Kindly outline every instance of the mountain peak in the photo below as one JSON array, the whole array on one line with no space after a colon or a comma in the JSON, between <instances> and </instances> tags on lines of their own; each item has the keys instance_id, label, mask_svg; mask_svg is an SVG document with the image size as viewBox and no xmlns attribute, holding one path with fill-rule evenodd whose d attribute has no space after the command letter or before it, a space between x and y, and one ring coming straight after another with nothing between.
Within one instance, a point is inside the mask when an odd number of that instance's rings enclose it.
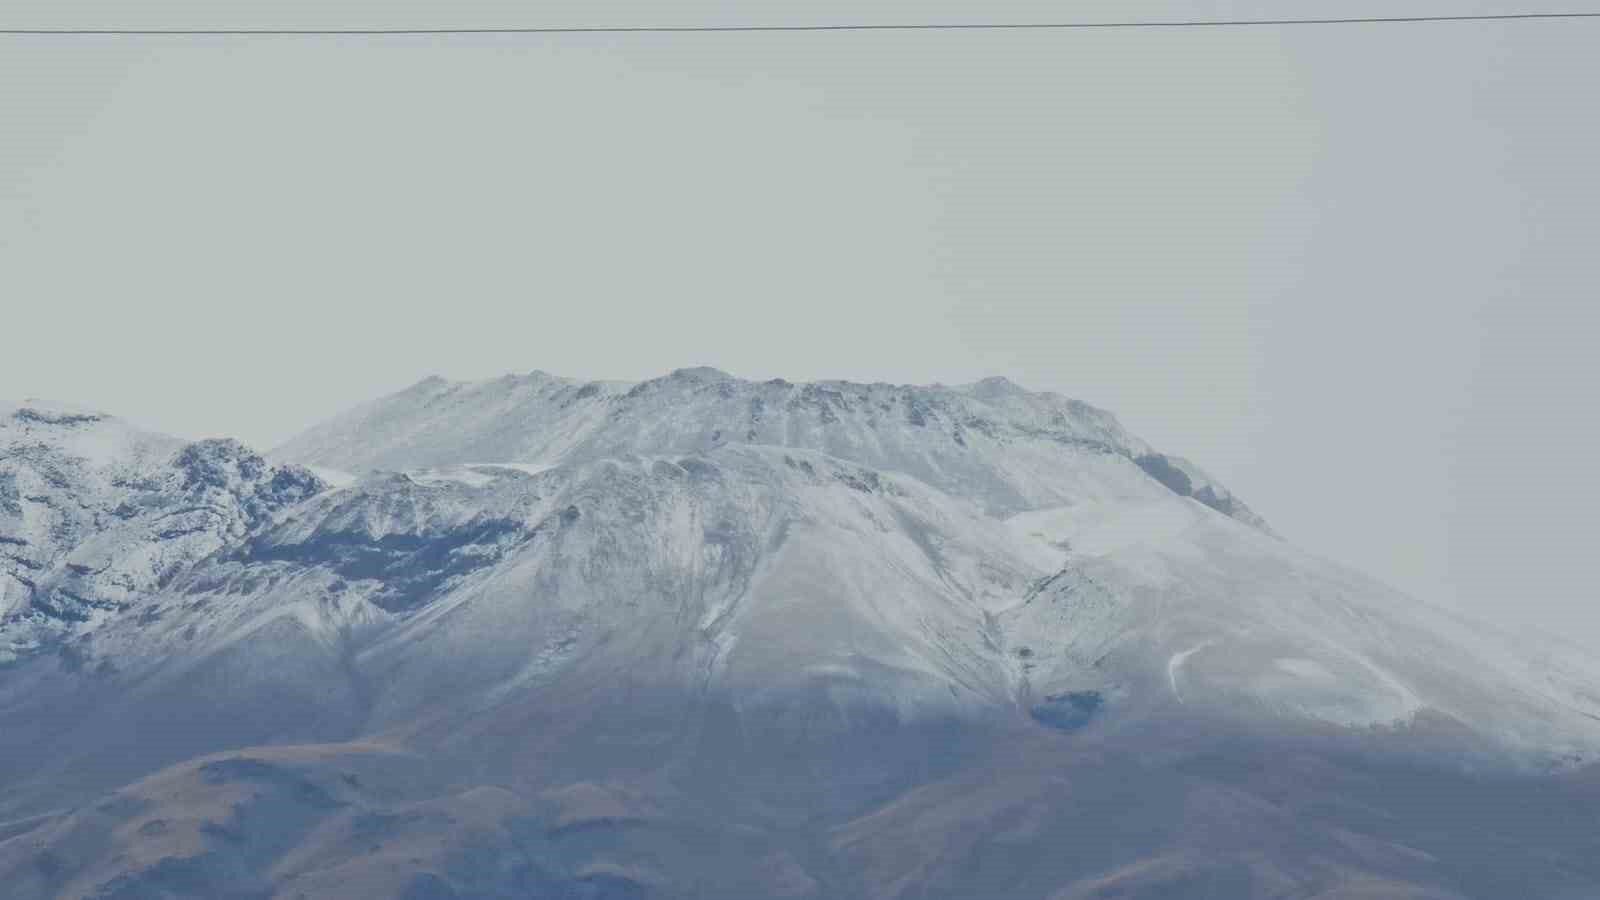
<instances>
[{"instance_id":1,"label":"mountain peak","mask_svg":"<svg viewBox=\"0 0 1600 900\"><path fill-rule=\"evenodd\" d=\"M676 379L698 381L727 381L740 380L726 372L710 366L696 366L674 369L668 377Z\"/></svg>"},{"instance_id":2,"label":"mountain peak","mask_svg":"<svg viewBox=\"0 0 1600 900\"><path fill-rule=\"evenodd\" d=\"M1126 431L1110 412L1059 395L1032 392L999 375L962 387L868 384L840 380L794 383L779 378L756 383L708 366L682 368L646 382L582 382L538 372L474 382L426 381L320 424L274 451L272 457L317 468L354 472L495 463L544 464L592 459L694 453L733 443L818 451L877 470L909 476L1000 514L1052 507L1081 495L1085 481L1122 484L1125 470L1265 531L1265 523L1232 493L1188 463L1158 464L1166 458Z\"/></svg>"},{"instance_id":3,"label":"mountain peak","mask_svg":"<svg viewBox=\"0 0 1600 900\"><path fill-rule=\"evenodd\" d=\"M15 404L0 404L0 419L13 419L34 424L70 426L95 423L112 417L100 411L74 404L51 401L32 397Z\"/></svg>"},{"instance_id":4,"label":"mountain peak","mask_svg":"<svg viewBox=\"0 0 1600 900\"><path fill-rule=\"evenodd\" d=\"M1005 376L996 375L984 378L970 385L969 389L974 393L980 396L998 396L1021 393L1025 394L1029 392Z\"/></svg>"}]
</instances>

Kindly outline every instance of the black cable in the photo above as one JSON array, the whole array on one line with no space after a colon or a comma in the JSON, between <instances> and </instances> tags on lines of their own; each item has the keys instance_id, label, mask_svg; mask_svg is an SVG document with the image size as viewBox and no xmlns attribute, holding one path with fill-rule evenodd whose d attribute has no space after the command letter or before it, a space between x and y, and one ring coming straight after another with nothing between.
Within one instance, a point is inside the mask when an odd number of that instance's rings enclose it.
<instances>
[{"instance_id":1,"label":"black cable","mask_svg":"<svg viewBox=\"0 0 1600 900\"><path fill-rule=\"evenodd\" d=\"M642 26L461 27L457 28L277 28L266 29L192 28L149 29L141 28L72 28L50 29L28 28L0 28L0 35L55 35L74 36L107 35L157 36L164 35L264 36L371 35L596 34L738 32L912 31L951 30L1036 30L1331 25L1600 18L1600 12L1563 12L1502 14L1276 19L1133 21L1053 23L966 23L898 24Z\"/></svg>"}]
</instances>

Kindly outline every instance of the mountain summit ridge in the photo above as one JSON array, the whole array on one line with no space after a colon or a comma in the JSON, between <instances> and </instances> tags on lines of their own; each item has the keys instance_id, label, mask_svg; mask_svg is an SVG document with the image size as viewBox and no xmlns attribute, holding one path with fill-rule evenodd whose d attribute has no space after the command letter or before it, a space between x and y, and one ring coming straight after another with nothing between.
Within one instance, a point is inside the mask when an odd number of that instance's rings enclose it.
<instances>
[{"instance_id":1,"label":"mountain summit ridge","mask_svg":"<svg viewBox=\"0 0 1600 900\"><path fill-rule=\"evenodd\" d=\"M916 477L952 495L967 497L998 513L1043 508L1071 498L1075 489L1049 472L1060 446L1126 457L1173 490L1269 533L1265 520L1193 462L1160 453L1125 429L1112 413L1056 393L1030 391L999 375L961 386L871 384L837 380L795 383L780 379L752 382L711 367L690 367L641 382L585 381L535 372L457 383L434 376L314 426L269 453L273 459L350 472L489 462L551 463L566 459L703 451L723 444L744 443L816 450L845 460Z\"/></svg>"}]
</instances>

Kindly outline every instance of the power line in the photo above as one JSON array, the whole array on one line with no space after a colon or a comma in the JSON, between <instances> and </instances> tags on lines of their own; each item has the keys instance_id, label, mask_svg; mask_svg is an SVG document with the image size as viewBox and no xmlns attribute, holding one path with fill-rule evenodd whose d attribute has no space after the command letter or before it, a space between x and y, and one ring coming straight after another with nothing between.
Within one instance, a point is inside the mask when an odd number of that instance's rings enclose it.
<instances>
[{"instance_id":1,"label":"power line","mask_svg":"<svg viewBox=\"0 0 1600 900\"><path fill-rule=\"evenodd\" d=\"M1035 30L1282 26L1308 25L1377 24L1600 18L1600 12L1560 12L1547 13L1272 19L1130 21L1102 22L870 24L756 25L478 27L402 28L277 28L255 29L219 28L2 28L0 34L9 35L246 36L391 35L562 34L706 33L721 32L765 32Z\"/></svg>"}]
</instances>

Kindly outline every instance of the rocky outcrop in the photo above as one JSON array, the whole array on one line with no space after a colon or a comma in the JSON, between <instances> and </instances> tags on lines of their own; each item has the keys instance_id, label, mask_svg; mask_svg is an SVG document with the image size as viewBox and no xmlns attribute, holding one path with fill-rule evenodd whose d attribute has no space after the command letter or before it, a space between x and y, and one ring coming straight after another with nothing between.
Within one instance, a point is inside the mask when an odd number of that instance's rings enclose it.
<instances>
[{"instance_id":1,"label":"rocky outcrop","mask_svg":"<svg viewBox=\"0 0 1600 900\"><path fill-rule=\"evenodd\" d=\"M274 465L234 440L207 440L190 443L146 433L107 415L82 412L61 412L43 404L19 407L0 423L0 662L50 649L114 612L130 608L202 559L266 524L274 514L324 489L325 484L301 467Z\"/></svg>"}]
</instances>

